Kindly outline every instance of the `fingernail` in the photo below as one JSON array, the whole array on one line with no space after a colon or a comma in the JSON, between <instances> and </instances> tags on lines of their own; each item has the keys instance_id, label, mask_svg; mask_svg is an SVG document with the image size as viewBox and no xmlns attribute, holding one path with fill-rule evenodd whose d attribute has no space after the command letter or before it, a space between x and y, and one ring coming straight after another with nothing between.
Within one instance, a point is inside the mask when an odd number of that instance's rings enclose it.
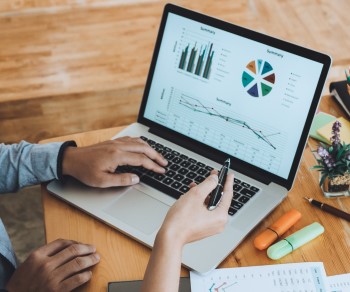
<instances>
[{"instance_id":1,"label":"fingernail","mask_svg":"<svg viewBox=\"0 0 350 292\"><path fill-rule=\"evenodd\" d=\"M94 255L97 261L98 260L99 262L100 258L99 253L98 255L97 253L95 254Z\"/></svg>"},{"instance_id":2,"label":"fingernail","mask_svg":"<svg viewBox=\"0 0 350 292\"><path fill-rule=\"evenodd\" d=\"M139 183L140 180L138 176L134 174L132 176L132 184L136 184Z\"/></svg>"},{"instance_id":3,"label":"fingernail","mask_svg":"<svg viewBox=\"0 0 350 292\"><path fill-rule=\"evenodd\" d=\"M215 174L211 174L210 177L213 178L217 183L218 181L218 176Z\"/></svg>"}]
</instances>

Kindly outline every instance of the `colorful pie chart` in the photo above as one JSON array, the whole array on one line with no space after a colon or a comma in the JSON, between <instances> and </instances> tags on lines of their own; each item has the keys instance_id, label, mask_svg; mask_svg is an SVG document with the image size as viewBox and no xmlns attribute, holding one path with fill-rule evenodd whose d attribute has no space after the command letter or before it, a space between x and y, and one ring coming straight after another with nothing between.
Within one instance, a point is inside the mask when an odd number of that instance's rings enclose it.
<instances>
[{"instance_id":1,"label":"colorful pie chart","mask_svg":"<svg viewBox=\"0 0 350 292\"><path fill-rule=\"evenodd\" d=\"M248 63L242 75L242 84L249 95L256 97L266 96L271 92L273 87L275 83L275 74L272 66L268 62L261 59L253 60Z\"/></svg>"}]
</instances>

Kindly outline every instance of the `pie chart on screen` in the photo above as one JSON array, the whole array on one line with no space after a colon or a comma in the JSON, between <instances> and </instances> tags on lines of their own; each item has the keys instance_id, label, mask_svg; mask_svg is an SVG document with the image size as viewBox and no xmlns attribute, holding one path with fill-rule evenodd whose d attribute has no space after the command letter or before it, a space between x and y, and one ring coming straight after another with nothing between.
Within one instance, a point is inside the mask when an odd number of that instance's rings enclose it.
<instances>
[{"instance_id":1,"label":"pie chart on screen","mask_svg":"<svg viewBox=\"0 0 350 292\"><path fill-rule=\"evenodd\" d=\"M256 59L258 60L253 60L248 63L245 68L242 74L242 84L245 89L250 96L258 98L268 95L272 90L275 83L275 74L273 68L270 63L261 59Z\"/></svg>"}]
</instances>

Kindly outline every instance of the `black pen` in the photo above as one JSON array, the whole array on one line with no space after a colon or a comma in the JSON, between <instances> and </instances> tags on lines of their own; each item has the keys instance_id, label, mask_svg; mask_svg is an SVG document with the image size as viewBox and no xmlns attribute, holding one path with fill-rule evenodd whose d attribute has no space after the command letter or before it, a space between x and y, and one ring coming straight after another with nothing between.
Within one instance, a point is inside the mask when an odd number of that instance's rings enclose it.
<instances>
[{"instance_id":1,"label":"black pen","mask_svg":"<svg viewBox=\"0 0 350 292\"><path fill-rule=\"evenodd\" d=\"M341 210L329 205L315 200L311 198L305 197L304 198L310 203L315 206L329 213L346 220L350 222L350 214L347 213Z\"/></svg>"},{"instance_id":2,"label":"black pen","mask_svg":"<svg viewBox=\"0 0 350 292\"><path fill-rule=\"evenodd\" d=\"M228 158L224 163L220 171L218 179L218 184L215 189L211 192L210 199L208 205L208 210L214 210L220 201L222 197L223 193L223 190L225 183L228 171L230 167L230 158Z\"/></svg>"}]
</instances>

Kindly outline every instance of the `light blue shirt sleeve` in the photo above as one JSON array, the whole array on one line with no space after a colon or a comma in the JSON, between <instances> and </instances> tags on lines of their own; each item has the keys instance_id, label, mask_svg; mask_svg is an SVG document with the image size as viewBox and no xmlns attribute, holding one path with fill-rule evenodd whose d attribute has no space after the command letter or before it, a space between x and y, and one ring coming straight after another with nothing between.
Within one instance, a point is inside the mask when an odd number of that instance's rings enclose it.
<instances>
[{"instance_id":1,"label":"light blue shirt sleeve","mask_svg":"<svg viewBox=\"0 0 350 292\"><path fill-rule=\"evenodd\" d=\"M37 184L57 178L57 160L59 151L62 143L53 143L40 145L38 144L33 144L23 141L18 144L14 144L10 145L0 144L0 193L14 192L23 187ZM17 265L16 258L11 243L1 219L0 220L0 253L15 269ZM0 289L4 288L7 280L11 275L10 268L0 257Z\"/></svg>"},{"instance_id":2,"label":"light blue shirt sleeve","mask_svg":"<svg viewBox=\"0 0 350 292\"><path fill-rule=\"evenodd\" d=\"M19 144L14 144L10 145L0 144L0 193L10 192L14 192L23 187L37 184L57 178L57 157L62 144L61 142L38 145L40 144L31 144L22 140Z\"/></svg>"}]
</instances>

